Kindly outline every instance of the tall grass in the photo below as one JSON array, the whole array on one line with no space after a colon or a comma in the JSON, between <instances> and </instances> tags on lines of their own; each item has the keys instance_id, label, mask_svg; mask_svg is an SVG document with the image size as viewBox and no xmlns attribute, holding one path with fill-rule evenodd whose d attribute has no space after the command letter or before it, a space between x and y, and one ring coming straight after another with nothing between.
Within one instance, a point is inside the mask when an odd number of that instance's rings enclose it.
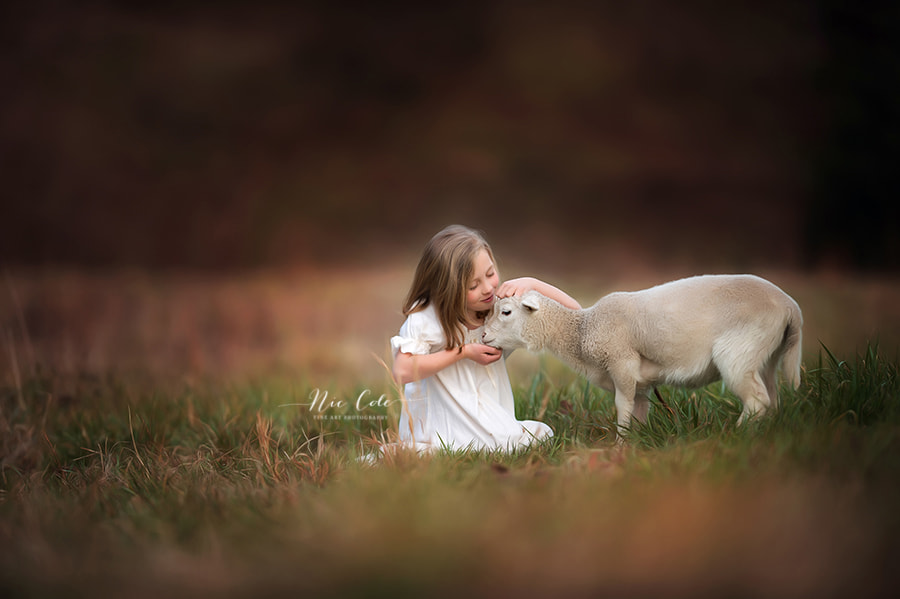
<instances>
[{"instance_id":1,"label":"tall grass","mask_svg":"<svg viewBox=\"0 0 900 599\"><path fill-rule=\"evenodd\" d=\"M0 589L6 596L56 594L69 596L356 595L428 596L565 595L801 596L876 595L898 580L889 563L899 556L900 514L900 382L897 364L872 346L846 361L824 349L797 390L782 389L780 409L738 428L735 424L741 405L718 384L694 391L661 389L668 408L656 403L646 424L634 426L624 447L615 443L612 397L579 379L560 387L543 372L515 391L519 418L543 418L557 433L551 440L513 453L453 452L424 457L396 453L373 468L356 461L395 428L398 404L367 405L393 390L351 386L330 391L329 399L344 402L318 412L309 406L317 391L303 381L271 378L226 385L211 381L169 385L85 376L67 380L42 372L0 392ZM354 402L362 395L366 419Z\"/></svg>"}]
</instances>

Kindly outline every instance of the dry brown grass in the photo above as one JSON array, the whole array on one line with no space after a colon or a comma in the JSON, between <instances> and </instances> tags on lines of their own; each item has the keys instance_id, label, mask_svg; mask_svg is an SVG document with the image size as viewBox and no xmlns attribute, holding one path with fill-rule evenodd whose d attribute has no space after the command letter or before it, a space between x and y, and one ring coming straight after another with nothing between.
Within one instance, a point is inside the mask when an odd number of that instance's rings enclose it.
<instances>
[{"instance_id":1,"label":"dry brown grass","mask_svg":"<svg viewBox=\"0 0 900 599\"><path fill-rule=\"evenodd\" d=\"M389 264L377 270L359 268L283 270L225 274L151 273L136 271L89 272L68 270L36 271L7 273L0 295L0 330L3 334L3 375L14 389L21 386L21 376L31 376L38 366L60 374L142 373L170 377L205 375L230 378L272 373L314 378L313 384L348 386L385 381L386 375L378 359L389 361L388 341L403 321L398 309L411 277L413 264ZM895 352L900 342L900 278L831 273L806 274L786 271L759 272L781 286L799 302L804 312L804 344L807 355L816 355L821 343L839 353L851 353L876 340L889 355ZM694 273L688 269L651 270L635 262L633 267L595 274L585 268L536 273L568 290L585 305L614 290L632 290ZM514 376L529 378L539 359L519 352L510 362ZM530 272L514 265L503 272L510 277ZM555 368L565 378L565 368Z\"/></svg>"}]
</instances>

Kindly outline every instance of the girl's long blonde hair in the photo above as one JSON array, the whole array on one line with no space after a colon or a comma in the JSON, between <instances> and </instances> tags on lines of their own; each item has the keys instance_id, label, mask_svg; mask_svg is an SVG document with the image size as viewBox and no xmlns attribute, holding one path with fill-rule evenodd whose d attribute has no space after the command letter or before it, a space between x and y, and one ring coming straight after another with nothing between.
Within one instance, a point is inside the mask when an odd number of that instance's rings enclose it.
<instances>
[{"instance_id":1,"label":"girl's long blonde hair","mask_svg":"<svg viewBox=\"0 0 900 599\"><path fill-rule=\"evenodd\" d=\"M413 281L403 306L403 316L418 312L433 302L446 340L446 349L461 348L464 341L463 327L467 320L466 305L467 285L473 273L475 258L483 248L494 262L493 253L481 233L461 225L451 225L438 232L426 245L416 269Z\"/></svg>"}]
</instances>

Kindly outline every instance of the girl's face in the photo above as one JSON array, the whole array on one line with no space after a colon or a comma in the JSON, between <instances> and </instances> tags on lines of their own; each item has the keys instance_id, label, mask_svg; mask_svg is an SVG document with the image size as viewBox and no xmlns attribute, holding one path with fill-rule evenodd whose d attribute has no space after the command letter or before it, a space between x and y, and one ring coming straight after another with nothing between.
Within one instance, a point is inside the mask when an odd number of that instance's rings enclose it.
<instances>
[{"instance_id":1,"label":"girl's face","mask_svg":"<svg viewBox=\"0 0 900 599\"><path fill-rule=\"evenodd\" d=\"M467 283L466 309L471 321L477 322L477 313L490 310L493 305L496 290L499 285L499 276L488 252L482 248L477 255L474 261L472 278Z\"/></svg>"}]
</instances>

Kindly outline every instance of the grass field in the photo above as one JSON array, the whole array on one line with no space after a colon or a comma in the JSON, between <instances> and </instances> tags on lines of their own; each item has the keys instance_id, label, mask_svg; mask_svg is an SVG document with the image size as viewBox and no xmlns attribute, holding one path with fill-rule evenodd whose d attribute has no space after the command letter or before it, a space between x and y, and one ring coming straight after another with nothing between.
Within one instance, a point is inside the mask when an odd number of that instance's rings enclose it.
<instances>
[{"instance_id":1,"label":"grass field","mask_svg":"<svg viewBox=\"0 0 900 599\"><path fill-rule=\"evenodd\" d=\"M135 597L274 596L537 596L822 597L887 595L900 581L896 566L900 557L900 369L895 348L826 349L807 336L803 383L797 391L783 390L780 410L738 429L739 404L719 384L698 390L661 389L670 411L655 404L649 423L632 431L626 447L614 444L612 398L546 360L516 381L517 417L542 419L557 433L550 441L514 454L396 455L371 468L356 459L396 430L397 392L381 377L364 378L341 364L322 362L303 372L279 369L230 377L196 368L181 378L134 371L128 358L116 368L109 347L132 347L114 339L128 317L115 310L131 302L112 298L92 326L64 317L74 339L80 325L95 336L95 356L70 358L83 367L68 369L52 350L48 311L35 308L36 286L15 281L16 301L5 326L8 366L0 393L0 592L4 596ZM255 339L265 317L236 310L233 326ZM134 280L135 297L162 297L158 287ZM226 301L210 317L209 331L228 321ZM161 333L150 327L132 343L146 349ZM253 283L261 296L275 295L265 281ZM69 289L65 301L92 305ZM171 332L194 321L172 317ZM328 313L308 330L338 321ZM105 368L83 368L92 359Z\"/></svg>"}]
</instances>

